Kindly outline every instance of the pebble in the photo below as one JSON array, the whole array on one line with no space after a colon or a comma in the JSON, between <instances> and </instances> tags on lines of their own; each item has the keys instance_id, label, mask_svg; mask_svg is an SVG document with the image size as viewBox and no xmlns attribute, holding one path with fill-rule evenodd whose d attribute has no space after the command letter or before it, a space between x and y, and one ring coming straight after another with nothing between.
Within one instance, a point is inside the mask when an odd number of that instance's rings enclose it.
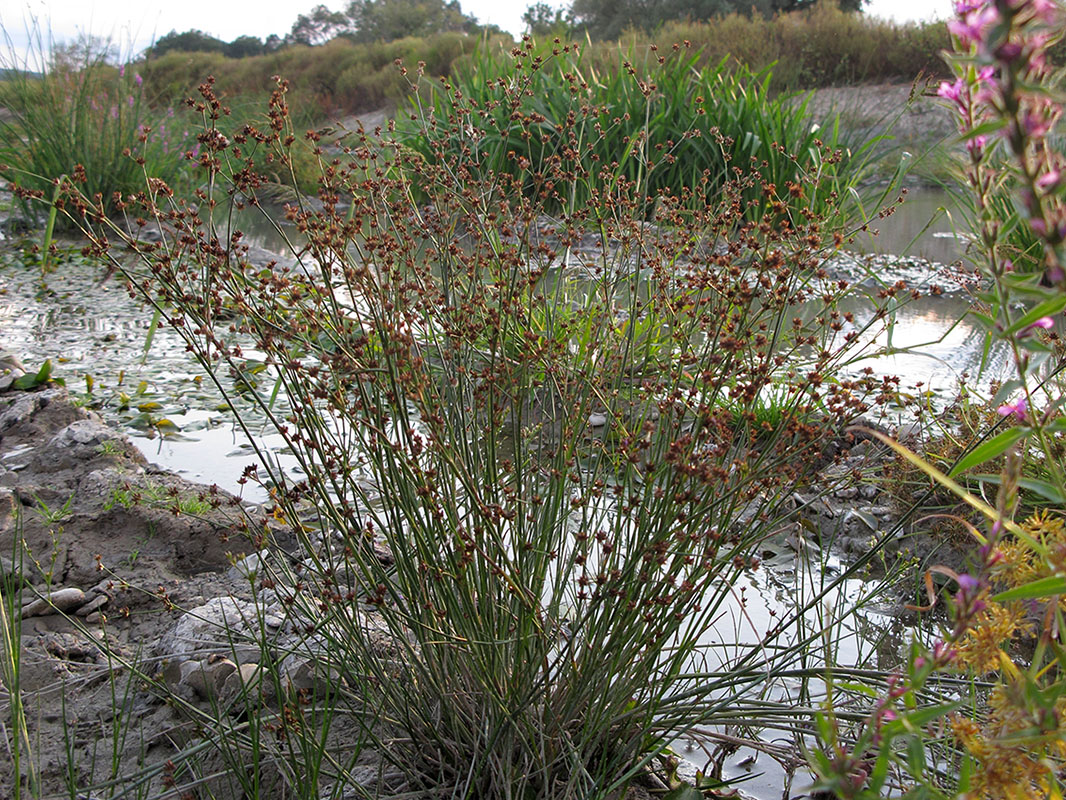
<instances>
[{"instance_id":1,"label":"pebble","mask_svg":"<svg viewBox=\"0 0 1066 800\"><path fill-rule=\"evenodd\" d=\"M97 594L94 598L80 607L75 612L77 616L87 617L105 606L109 601L109 597L105 594Z\"/></svg>"},{"instance_id":2,"label":"pebble","mask_svg":"<svg viewBox=\"0 0 1066 800\"><path fill-rule=\"evenodd\" d=\"M237 665L231 660L226 658L210 658L201 660L191 660L182 663L179 668L179 682L192 689L200 699L210 700L219 696L228 680L238 669Z\"/></svg>"},{"instance_id":3,"label":"pebble","mask_svg":"<svg viewBox=\"0 0 1066 800\"><path fill-rule=\"evenodd\" d=\"M47 597L40 597L23 606L22 611L23 618L38 616L44 616L56 613L67 613L76 609L83 605L85 601L84 592L80 589L72 587L57 590L52 592Z\"/></svg>"}]
</instances>

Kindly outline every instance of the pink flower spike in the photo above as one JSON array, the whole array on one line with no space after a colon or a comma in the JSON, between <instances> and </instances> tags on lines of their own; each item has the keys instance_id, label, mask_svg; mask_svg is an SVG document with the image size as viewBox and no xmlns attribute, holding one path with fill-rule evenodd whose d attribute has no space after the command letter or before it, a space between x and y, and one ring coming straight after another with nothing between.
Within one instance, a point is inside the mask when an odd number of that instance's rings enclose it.
<instances>
[{"instance_id":1,"label":"pink flower spike","mask_svg":"<svg viewBox=\"0 0 1066 800\"><path fill-rule=\"evenodd\" d=\"M1049 316L1044 316L1025 328L1024 330L1030 330L1038 328L1048 330L1054 327L1054 320Z\"/></svg>"},{"instance_id":2,"label":"pink flower spike","mask_svg":"<svg viewBox=\"0 0 1066 800\"><path fill-rule=\"evenodd\" d=\"M1037 187L1043 190L1053 189L1059 182L1062 174L1056 169L1052 169L1039 177L1036 181Z\"/></svg>"},{"instance_id":3,"label":"pink flower spike","mask_svg":"<svg viewBox=\"0 0 1066 800\"><path fill-rule=\"evenodd\" d=\"M120 78L124 77L126 68L125 65L121 65L123 66L120 66L119 75Z\"/></svg>"},{"instance_id":4,"label":"pink flower spike","mask_svg":"<svg viewBox=\"0 0 1066 800\"><path fill-rule=\"evenodd\" d=\"M1023 397L1012 404L1004 404L997 409L997 413L1005 417L1010 416L1014 416L1017 421L1021 422L1025 421L1027 413L1027 400Z\"/></svg>"},{"instance_id":5,"label":"pink flower spike","mask_svg":"<svg viewBox=\"0 0 1066 800\"><path fill-rule=\"evenodd\" d=\"M135 84L139 87L143 85L143 78L139 73L135 73L134 80Z\"/></svg>"}]
</instances>

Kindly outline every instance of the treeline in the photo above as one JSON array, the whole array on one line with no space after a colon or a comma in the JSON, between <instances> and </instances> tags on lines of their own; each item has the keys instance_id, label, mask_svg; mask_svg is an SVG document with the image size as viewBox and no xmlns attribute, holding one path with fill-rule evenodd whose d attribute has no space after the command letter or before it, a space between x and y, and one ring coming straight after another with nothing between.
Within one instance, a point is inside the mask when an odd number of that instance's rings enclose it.
<instances>
[{"instance_id":1,"label":"treeline","mask_svg":"<svg viewBox=\"0 0 1066 800\"><path fill-rule=\"evenodd\" d=\"M774 64L771 88L776 91L891 80L910 81L920 74L941 75L945 69L939 53L950 45L944 24L900 25L844 11L836 3L823 1L813 7L769 16L735 12L703 22L676 21L662 25L650 34L634 28L611 40L592 40L591 62L617 66L619 46L636 56L651 43L663 48L685 41L702 53L703 63L739 62L756 71ZM271 87L271 75L283 75L291 81L293 102L310 115L337 110L360 112L398 103L410 90L409 80L393 64L397 58L410 65L425 61L427 76L451 75L455 61L482 47L508 51L514 45L510 35L484 32L479 36L460 30L397 38L391 41L359 42L348 36L337 36L320 45L294 44L242 58L231 58L220 48L197 52L166 51L145 63L142 72L158 102L174 102L193 92L206 75L215 75L219 87L231 95L266 93Z\"/></svg>"},{"instance_id":2,"label":"treeline","mask_svg":"<svg viewBox=\"0 0 1066 800\"><path fill-rule=\"evenodd\" d=\"M325 5L316 5L309 13L299 15L287 36L272 35L263 40L253 36L240 36L229 43L196 29L183 32L172 31L155 42L145 53L151 57L159 57L175 51L211 53L230 58L239 58L269 54L291 46L319 46L338 38L359 44L385 43L411 37L429 37L437 34L456 33L471 35L504 33L495 25L479 25L477 18L463 13L458 0L351 0L343 11L333 11Z\"/></svg>"},{"instance_id":3,"label":"treeline","mask_svg":"<svg viewBox=\"0 0 1066 800\"><path fill-rule=\"evenodd\" d=\"M253 36L240 36L229 43L196 29L183 32L170 31L147 50L147 55L158 57L174 51L216 53L232 59L267 54L294 45L318 46L340 37L359 44L383 43L411 37L426 37L442 33L462 33L470 35L505 34L496 25L481 25L476 18L463 12L459 0L350 0L342 11L334 11L322 3L298 17L287 35L281 36L274 34L263 40ZM559 8L539 0L527 8L523 16L526 33L536 36L589 37L602 40L615 39L630 30L654 31L665 24L677 22L704 22L732 15L768 18L812 7L818 0L573 0L571 5ZM866 0L834 0L842 11L859 11Z\"/></svg>"}]
</instances>

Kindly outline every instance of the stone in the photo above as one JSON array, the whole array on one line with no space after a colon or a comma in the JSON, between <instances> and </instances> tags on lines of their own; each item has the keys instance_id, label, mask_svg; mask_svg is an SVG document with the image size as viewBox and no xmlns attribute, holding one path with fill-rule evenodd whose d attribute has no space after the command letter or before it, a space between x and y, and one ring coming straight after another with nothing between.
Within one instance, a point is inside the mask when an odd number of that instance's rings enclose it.
<instances>
[{"instance_id":1,"label":"stone","mask_svg":"<svg viewBox=\"0 0 1066 800\"><path fill-rule=\"evenodd\" d=\"M262 666L256 663L243 663L225 679L220 692L219 698L223 704L228 706L241 702L242 695L250 698L256 695L267 701L274 696L274 684Z\"/></svg>"},{"instance_id":2,"label":"stone","mask_svg":"<svg viewBox=\"0 0 1066 800\"><path fill-rule=\"evenodd\" d=\"M261 649L254 638L259 629L256 606L250 602L231 597L217 597L185 613L168 633L163 636L158 646L159 653L162 657L183 659L194 656L221 655L236 659L240 664L259 660Z\"/></svg>"},{"instance_id":3,"label":"stone","mask_svg":"<svg viewBox=\"0 0 1066 800\"><path fill-rule=\"evenodd\" d=\"M84 592L77 588L71 587L54 591L43 597L39 597L23 606L22 611L23 618L38 616L44 616L56 613L68 613L80 607L85 601Z\"/></svg>"},{"instance_id":4,"label":"stone","mask_svg":"<svg viewBox=\"0 0 1066 800\"><path fill-rule=\"evenodd\" d=\"M210 658L201 660L190 660L182 663L179 667L179 677L178 682L190 688L200 699L211 700L219 697L227 681L231 675L238 671L237 665L231 660L227 658Z\"/></svg>"},{"instance_id":5,"label":"stone","mask_svg":"<svg viewBox=\"0 0 1066 800\"><path fill-rule=\"evenodd\" d=\"M97 611L101 610L108 603L110 598L105 594L97 594L94 598L80 607L75 612L77 616L87 617Z\"/></svg>"},{"instance_id":6,"label":"stone","mask_svg":"<svg viewBox=\"0 0 1066 800\"><path fill-rule=\"evenodd\" d=\"M227 576L233 580L254 581L257 575L267 567L267 562L271 555L270 549L266 549L237 560L227 572Z\"/></svg>"}]
</instances>

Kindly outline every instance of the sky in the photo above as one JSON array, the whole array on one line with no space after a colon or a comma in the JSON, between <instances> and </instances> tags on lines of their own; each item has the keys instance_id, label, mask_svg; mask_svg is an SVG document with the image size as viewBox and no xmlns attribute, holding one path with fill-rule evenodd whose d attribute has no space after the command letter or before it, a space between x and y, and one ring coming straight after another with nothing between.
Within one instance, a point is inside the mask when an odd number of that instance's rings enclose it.
<instances>
[{"instance_id":1,"label":"sky","mask_svg":"<svg viewBox=\"0 0 1066 800\"><path fill-rule=\"evenodd\" d=\"M134 54L149 46L153 40L175 30L180 32L197 28L228 42L240 35L252 35L264 39L271 34L285 35L299 14L308 12L319 0L303 0L293 4L254 0L139 0L131 3L127 0L4 0L0 23L18 53L25 48L27 26L35 17L57 42L74 41L81 32L108 39L119 45L124 54ZM947 18L951 8L951 0L870 0L866 13L901 21ZM532 0L461 0L463 12L476 16L481 23L493 23L517 36L522 30L521 15ZM324 0L327 6L339 10L346 5L345 0ZM8 48L0 47L0 59Z\"/></svg>"}]
</instances>

